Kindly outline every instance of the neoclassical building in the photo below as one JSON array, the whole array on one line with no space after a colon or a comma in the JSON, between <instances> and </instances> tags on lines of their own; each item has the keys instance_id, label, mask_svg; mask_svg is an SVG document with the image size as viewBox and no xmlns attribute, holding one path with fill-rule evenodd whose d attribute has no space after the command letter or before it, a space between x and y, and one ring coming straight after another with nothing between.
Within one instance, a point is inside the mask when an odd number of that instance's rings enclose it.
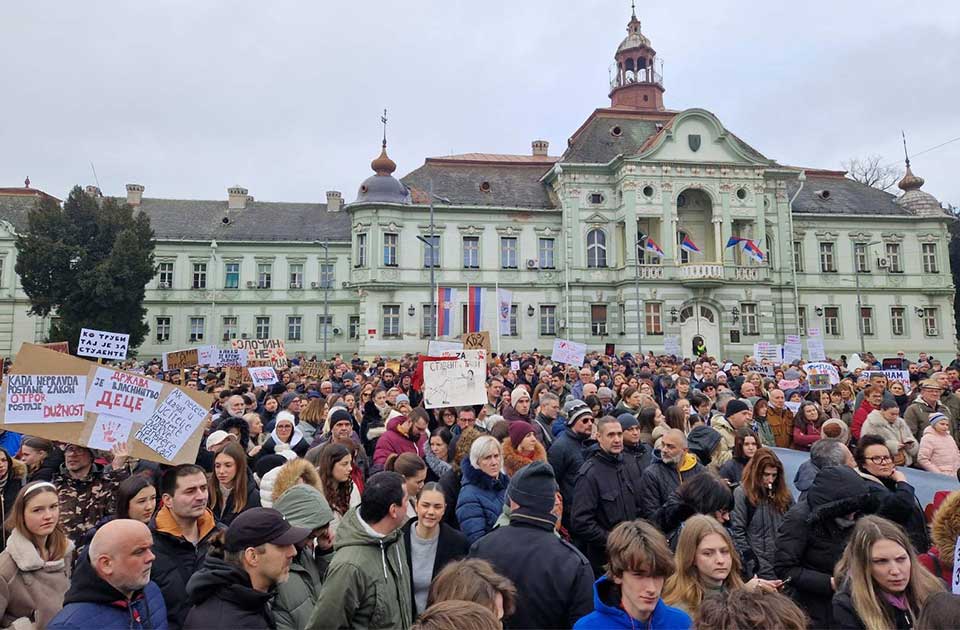
<instances>
[{"instance_id":1,"label":"neoclassical building","mask_svg":"<svg viewBox=\"0 0 960 630\"><path fill-rule=\"evenodd\" d=\"M238 336L286 338L289 352L321 352L325 335L329 351L371 355L424 351L433 327L435 287L457 288L463 302L454 307L451 337L466 329L466 287L487 288L483 320L501 349L549 349L557 337L625 350L662 351L667 338L678 337L685 353L700 336L711 354L739 358L760 341L782 343L786 336L821 328L828 354L857 352L861 343L878 352L941 350L955 346L946 212L908 168L898 197L858 183L838 171L782 165L749 146L707 109L667 110L655 51L634 14L613 58L608 106L594 110L554 156L545 141L533 140L529 154L513 155L474 153L426 158L424 164L398 179L385 142L354 202L344 205L340 193L329 192L325 204L259 202L240 186L229 188L225 201L175 200L146 198L143 185L127 185L127 202L150 215L157 238L158 275L146 291L151 333L140 352L147 356L197 343L215 343ZM25 226L25 206L41 192L6 188L0 192L0 280L0 313L0 352L42 337L47 325L26 316L26 298L14 283L12 234ZM512 292L509 334L497 335L496 287Z\"/></svg>"}]
</instances>

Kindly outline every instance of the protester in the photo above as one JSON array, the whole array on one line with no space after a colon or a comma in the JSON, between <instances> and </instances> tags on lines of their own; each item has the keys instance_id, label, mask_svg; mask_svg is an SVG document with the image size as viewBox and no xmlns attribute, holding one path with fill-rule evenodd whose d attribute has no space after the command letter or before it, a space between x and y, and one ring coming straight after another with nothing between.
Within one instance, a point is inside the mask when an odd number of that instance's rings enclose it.
<instances>
[{"instance_id":1,"label":"protester","mask_svg":"<svg viewBox=\"0 0 960 630\"><path fill-rule=\"evenodd\" d=\"M331 443L320 448L318 459L316 466L321 482L323 494L334 513L333 519L330 526L334 535L342 518L350 508L360 504L360 494L351 478L352 455L347 448L341 444Z\"/></svg>"},{"instance_id":2,"label":"protester","mask_svg":"<svg viewBox=\"0 0 960 630\"><path fill-rule=\"evenodd\" d=\"M459 524L456 514L456 507L462 483L462 474L461 465L468 457L474 441L483 434L474 426L467 426L459 435L452 460L451 468L441 476L439 483L443 489L447 503L444 521L459 529Z\"/></svg>"},{"instance_id":3,"label":"protester","mask_svg":"<svg viewBox=\"0 0 960 630\"><path fill-rule=\"evenodd\" d=\"M810 401L802 402L794 418L794 422L792 435L793 449L808 451L813 444L821 438L820 430L823 423L828 419L818 404Z\"/></svg>"},{"instance_id":4,"label":"protester","mask_svg":"<svg viewBox=\"0 0 960 630\"><path fill-rule=\"evenodd\" d=\"M594 611L576 622L574 630L602 630L616 628L632 629L640 626L652 630L684 630L691 627L691 617L681 610L666 605L661 598L664 582L676 569L673 556L662 533L643 520L621 522L613 529L607 541L607 555L609 559L605 574L594 583Z\"/></svg>"},{"instance_id":5,"label":"protester","mask_svg":"<svg viewBox=\"0 0 960 630\"><path fill-rule=\"evenodd\" d=\"M403 453L411 453L419 457L423 457L428 436L420 433L412 419L403 415L395 415L388 420L386 427L386 432L377 439L372 461L375 466L384 467L388 457L392 454L399 455Z\"/></svg>"},{"instance_id":6,"label":"protester","mask_svg":"<svg viewBox=\"0 0 960 630\"><path fill-rule=\"evenodd\" d=\"M560 400L558 396L550 392L545 392L540 395L538 408L535 416L533 422L539 428L537 435L545 449L549 449L554 441L553 425L557 422L560 410Z\"/></svg>"},{"instance_id":7,"label":"protester","mask_svg":"<svg viewBox=\"0 0 960 630\"><path fill-rule=\"evenodd\" d=\"M534 461L547 461L547 453L543 446L537 438L533 425L522 420L511 422L508 431L510 436L502 441L504 464L504 469L508 477L512 477L520 468Z\"/></svg>"},{"instance_id":8,"label":"protester","mask_svg":"<svg viewBox=\"0 0 960 630\"><path fill-rule=\"evenodd\" d=\"M917 615L930 595L944 590L942 582L919 563L912 545L903 529L889 521L877 516L864 516L857 523L843 555L834 572L833 581L840 586L832 600L834 627L846 629L867 628L914 628Z\"/></svg>"},{"instance_id":9,"label":"protester","mask_svg":"<svg viewBox=\"0 0 960 630\"><path fill-rule=\"evenodd\" d=\"M760 446L759 438L749 425L737 429L734 436L734 444L731 458L719 468L719 475L728 482L731 487L737 487L741 482L743 471Z\"/></svg>"},{"instance_id":10,"label":"protester","mask_svg":"<svg viewBox=\"0 0 960 630\"><path fill-rule=\"evenodd\" d=\"M734 589L727 591L713 594L705 598L699 608L695 628L699 630L806 630L808 626L808 619L802 610L787 597L778 593L760 590Z\"/></svg>"},{"instance_id":11,"label":"protester","mask_svg":"<svg viewBox=\"0 0 960 630\"><path fill-rule=\"evenodd\" d=\"M501 472L502 456L499 442L491 436L481 436L472 443L469 456L461 464L463 479L457 502L456 513L460 528L469 541L473 543L492 530L503 509L506 488L509 480L507 476Z\"/></svg>"},{"instance_id":12,"label":"protester","mask_svg":"<svg viewBox=\"0 0 960 630\"><path fill-rule=\"evenodd\" d=\"M299 427L295 426L295 418L291 412L284 410L277 414L275 426L264 443L260 452L260 457L277 453L283 450L291 450L299 457L303 457L309 448L309 444Z\"/></svg>"},{"instance_id":13,"label":"protester","mask_svg":"<svg viewBox=\"0 0 960 630\"><path fill-rule=\"evenodd\" d=\"M706 471L682 483L668 499L666 503L658 513L655 522L666 536L671 549L675 550L685 522L691 515L700 514L709 516L726 526L730 519L730 513L733 508L733 494L727 483L711 471Z\"/></svg>"},{"instance_id":14,"label":"protester","mask_svg":"<svg viewBox=\"0 0 960 630\"><path fill-rule=\"evenodd\" d=\"M311 630L333 627L406 628L412 624L411 581L404 557L404 546L400 527L406 520L406 489L402 476L385 470L370 477L364 489L360 505L349 510L339 525L334 542L334 552L323 587L307 626Z\"/></svg>"},{"instance_id":15,"label":"protester","mask_svg":"<svg viewBox=\"0 0 960 630\"><path fill-rule=\"evenodd\" d=\"M500 630L502 625L495 615L490 609L472 601L452 600L438 602L424 610L415 624L411 626L411 630Z\"/></svg>"},{"instance_id":16,"label":"protester","mask_svg":"<svg viewBox=\"0 0 960 630\"><path fill-rule=\"evenodd\" d=\"M407 506L407 518L415 518L417 514L415 504L416 498L425 482L427 471L427 467L424 461L416 455L408 452L400 455L392 454L386 460L385 470L396 472L402 475L406 486L408 499Z\"/></svg>"},{"instance_id":17,"label":"protester","mask_svg":"<svg viewBox=\"0 0 960 630\"><path fill-rule=\"evenodd\" d=\"M730 532L741 558L756 560L756 567L749 567L747 572L769 580L777 579L774 562L777 545L777 534L784 515L794 502L785 478L783 464L773 451L767 448L760 448L749 461L744 470L742 481L733 492L734 508L731 515Z\"/></svg>"},{"instance_id":18,"label":"protester","mask_svg":"<svg viewBox=\"0 0 960 630\"><path fill-rule=\"evenodd\" d=\"M27 481L52 481L54 476L63 463L63 453L52 441L37 437L25 437L20 447L20 460L27 468Z\"/></svg>"},{"instance_id":19,"label":"protester","mask_svg":"<svg viewBox=\"0 0 960 630\"><path fill-rule=\"evenodd\" d=\"M736 433L744 428L749 427L752 416L752 411L748 405L739 399L729 399L722 415L715 416L710 426L721 435L723 448L720 456L714 459L713 463L718 470L734 457L734 451L736 444Z\"/></svg>"},{"instance_id":20,"label":"protester","mask_svg":"<svg viewBox=\"0 0 960 630\"><path fill-rule=\"evenodd\" d=\"M118 443L112 450L113 457L111 470L106 471L100 466L94 463L92 450L81 446L69 445L65 448L65 459L60 471L53 476L53 483L57 487L60 500L61 512L60 516L66 535L75 542L105 516L115 512L117 486L131 474L127 466L129 458L126 443Z\"/></svg>"},{"instance_id":21,"label":"protester","mask_svg":"<svg viewBox=\"0 0 960 630\"><path fill-rule=\"evenodd\" d=\"M899 417L899 408L895 402L884 401L880 404L880 408L869 413L861 429L861 437L868 435L878 435L886 442L887 447L894 458L895 466L911 466L914 462L919 450L919 440L914 438L914 434L903 419Z\"/></svg>"},{"instance_id":22,"label":"protester","mask_svg":"<svg viewBox=\"0 0 960 630\"><path fill-rule=\"evenodd\" d=\"M451 561L437 575L430 587L427 602L428 609L442 602L457 601L466 601L475 602L492 613L497 621L498 629L504 619L513 615L516 607L517 589L509 579L498 573L489 561L473 558Z\"/></svg>"},{"instance_id":23,"label":"protester","mask_svg":"<svg viewBox=\"0 0 960 630\"><path fill-rule=\"evenodd\" d=\"M679 429L670 429L661 437L661 447L659 451L654 451L653 463L644 471L639 483L639 493L641 516L655 522L659 511L677 487L684 481L702 472L704 468L687 449L687 438Z\"/></svg>"},{"instance_id":24,"label":"protester","mask_svg":"<svg viewBox=\"0 0 960 630\"><path fill-rule=\"evenodd\" d=\"M570 516L572 512L574 491L579 471L585 459L586 450L593 444L591 437L594 427L594 416L584 401L575 400L566 406L566 419L563 432L555 439L548 453L548 461L554 472L563 498L563 511L562 524L567 529L571 527Z\"/></svg>"},{"instance_id":25,"label":"protester","mask_svg":"<svg viewBox=\"0 0 960 630\"><path fill-rule=\"evenodd\" d=\"M260 506L259 491L248 475L247 468L247 455L239 443L231 442L215 456L214 474L209 481L209 507L213 512L216 520L227 527L237 515L247 509Z\"/></svg>"},{"instance_id":26,"label":"protester","mask_svg":"<svg viewBox=\"0 0 960 630\"><path fill-rule=\"evenodd\" d=\"M942 401L943 389L938 382L931 378L922 382L917 396L904 413L904 420L916 439L922 438L923 429L928 426L928 418L930 414L939 412L944 414L950 419L955 438L957 437L956 430L956 424L957 418L950 411ZM951 391L950 396L956 396Z\"/></svg>"},{"instance_id":27,"label":"protester","mask_svg":"<svg viewBox=\"0 0 960 630\"><path fill-rule=\"evenodd\" d=\"M155 515L157 504L157 490L151 481L140 475L133 475L119 484L117 495L117 507L115 518L122 519L132 519L148 525Z\"/></svg>"},{"instance_id":28,"label":"protester","mask_svg":"<svg viewBox=\"0 0 960 630\"><path fill-rule=\"evenodd\" d=\"M793 414L785 405L786 401L784 391L774 388L768 392L768 403L766 415L766 421L774 438L775 446L782 448L790 448L792 444L792 437L794 421Z\"/></svg>"},{"instance_id":29,"label":"protester","mask_svg":"<svg viewBox=\"0 0 960 630\"><path fill-rule=\"evenodd\" d=\"M923 435L920 441L917 462L923 469L936 473L956 477L960 466L960 451L954 438L950 432L950 420L943 413L938 412L928 415L928 425L923 431Z\"/></svg>"}]
</instances>

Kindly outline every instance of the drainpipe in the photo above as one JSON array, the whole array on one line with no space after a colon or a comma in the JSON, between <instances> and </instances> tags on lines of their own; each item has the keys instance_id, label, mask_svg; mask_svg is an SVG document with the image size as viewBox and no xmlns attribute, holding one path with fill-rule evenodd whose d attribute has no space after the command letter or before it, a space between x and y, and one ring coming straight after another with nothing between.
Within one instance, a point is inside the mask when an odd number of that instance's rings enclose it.
<instances>
[{"instance_id":1,"label":"drainpipe","mask_svg":"<svg viewBox=\"0 0 960 630\"><path fill-rule=\"evenodd\" d=\"M564 263L564 272L565 294L564 298L565 304L565 316L566 328L564 332L565 337L569 339L569 328L572 324L570 313L570 253L571 247L564 247L565 252ZM557 176L560 191L561 209L563 209L563 186L559 179L563 172L562 168L558 163L554 169ZM569 213L564 212L563 236L564 240L568 238L570 230L569 227Z\"/></svg>"},{"instance_id":2,"label":"drainpipe","mask_svg":"<svg viewBox=\"0 0 960 630\"><path fill-rule=\"evenodd\" d=\"M803 188L806 180L805 171L801 171L797 178L799 185L798 189L790 199L788 205L789 237L791 256L791 265L794 299L794 309L796 333L799 336L804 333L800 330L799 311L799 291L797 281L796 256L794 237L793 215L792 210L793 204Z\"/></svg>"}]
</instances>

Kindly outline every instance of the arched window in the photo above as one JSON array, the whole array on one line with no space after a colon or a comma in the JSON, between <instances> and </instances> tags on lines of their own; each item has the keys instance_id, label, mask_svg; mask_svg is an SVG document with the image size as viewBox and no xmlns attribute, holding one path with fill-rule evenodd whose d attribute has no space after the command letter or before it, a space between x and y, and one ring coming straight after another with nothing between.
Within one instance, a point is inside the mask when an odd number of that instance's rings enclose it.
<instances>
[{"instance_id":1,"label":"arched window","mask_svg":"<svg viewBox=\"0 0 960 630\"><path fill-rule=\"evenodd\" d=\"M694 308L691 306L687 306L681 310L679 318L681 323L686 321L694 315Z\"/></svg>"},{"instance_id":2,"label":"arched window","mask_svg":"<svg viewBox=\"0 0 960 630\"><path fill-rule=\"evenodd\" d=\"M762 264L772 268L774 265L773 253L775 249L773 236L771 232L766 232L766 239L764 255L764 260Z\"/></svg>"},{"instance_id":3,"label":"arched window","mask_svg":"<svg viewBox=\"0 0 960 630\"><path fill-rule=\"evenodd\" d=\"M607 267L606 247L606 239L605 234L600 228L593 228L587 234L587 266L590 268L603 268Z\"/></svg>"}]
</instances>

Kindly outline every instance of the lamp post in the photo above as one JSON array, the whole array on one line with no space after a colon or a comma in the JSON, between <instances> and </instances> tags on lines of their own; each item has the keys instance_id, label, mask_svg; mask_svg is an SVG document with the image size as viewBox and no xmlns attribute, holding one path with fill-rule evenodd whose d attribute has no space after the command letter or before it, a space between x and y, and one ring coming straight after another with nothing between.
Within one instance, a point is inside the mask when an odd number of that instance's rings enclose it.
<instances>
[{"instance_id":1,"label":"lamp post","mask_svg":"<svg viewBox=\"0 0 960 630\"><path fill-rule=\"evenodd\" d=\"M328 359L328 343L329 321L329 312L328 308L329 304L329 288L330 282L324 280L324 270L329 260L328 241L319 242L319 246L323 248L324 252L324 259L320 271L321 281L323 285L324 293L324 316L323 339L323 360Z\"/></svg>"},{"instance_id":2,"label":"lamp post","mask_svg":"<svg viewBox=\"0 0 960 630\"><path fill-rule=\"evenodd\" d=\"M642 339L643 319L640 290L640 272L639 268L640 264L640 248L641 240L638 232L636 237L635 250L635 277L636 307L638 316L637 329L638 353L642 359L643 354Z\"/></svg>"},{"instance_id":3,"label":"lamp post","mask_svg":"<svg viewBox=\"0 0 960 630\"><path fill-rule=\"evenodd\" d=\"M429 181L429 241L419 234L416 238L429 247L430 255L430 283L431 287L430 298L430 302L432 321L430 339L436 339L437 314L435 272L436 263L435 250L434 198L447 204L451 203L449 199L435 195L433 191L433 182L431 178Z\"/></svg>"},{"instance_id":4,"label":"lamp post","mask_svg":"<svg viewBox=\"0 0 960 630\"><path fill-rule=\"evenodd\" d=\"M865 352L864 330L863 325L862 309L861 288L859 277L861 270L858 263L857 254L861 247L867 257L869 253L869 247L880 244L880 241L874 241L864 244L854 244L854 270L857 299L857 309L858 329L860 345L860 353L862 356ZM869 265L869 259L867 259L867 265Z\"/></svg>"}]
</instances>

